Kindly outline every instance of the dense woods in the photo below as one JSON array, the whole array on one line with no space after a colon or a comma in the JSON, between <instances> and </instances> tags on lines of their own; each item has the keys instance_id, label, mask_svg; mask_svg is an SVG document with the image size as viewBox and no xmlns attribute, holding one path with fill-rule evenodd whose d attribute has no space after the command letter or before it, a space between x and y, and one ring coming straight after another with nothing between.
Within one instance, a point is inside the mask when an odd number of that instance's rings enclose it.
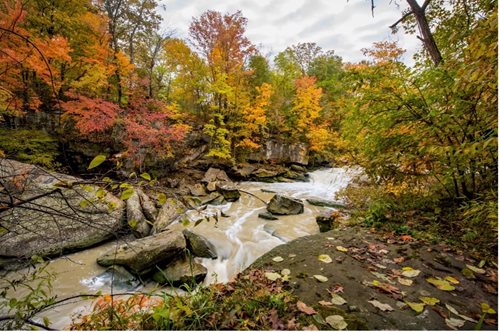
<instances>
[{"instance_id":1,"label":"dense woods","mask_svg":"<svg viewBox=\"0 0 500 332\"><path fill-rule=\"evenodd\" d=\"M346 62L333 50L324 50L314 42L293 44L272 57L266 57L246 35L247 20L242 12L222 13L210 10L192 19L187 40L163 30L156 0L0 0L0 156L74 174L84 173L87 165L97 155L107 155L109 166L124 170L113 175L146 172L159 177L179 166L179 161L195 149L206 146L199 157L207 165L233 166L245 162L261 162L268 142L306 147L310 165L340 165L361 166L369 179L366 183L353 185L343 193L353 208L353 217L370 227L388 229L399 234L418 234L434 240L444 236L477 255L496 256L498 232L498 44L497 0L428 0L421 4L408 0L400 17L394 17L393 29L403 29L409 38L419 38L423 43L411 67L401 60L406 51L393 42L381 41L362 49L366 59L357 63Z\"/></svg>"}]
</instances>

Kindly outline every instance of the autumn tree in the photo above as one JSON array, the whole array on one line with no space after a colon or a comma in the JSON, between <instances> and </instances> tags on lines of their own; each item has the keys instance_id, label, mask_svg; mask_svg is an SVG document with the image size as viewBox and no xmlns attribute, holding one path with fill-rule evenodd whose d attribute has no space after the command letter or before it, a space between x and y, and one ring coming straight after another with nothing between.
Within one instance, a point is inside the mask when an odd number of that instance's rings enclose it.
<instances>
[{"instance_id":1,"label":"autumn tree","mask_svg":"<svg viewBox=\"0 0 500 332\"><path fill-rule=\"evenodd\" d=\"M233 139L241 126L241 116L248 97L248 91L245 86L245 78L248 74L244 67L246 60L255 52L255 48L244 34L247 21L242 15L240 11L230 14L223 15L215 11L207 11L199 18L195 18L191 24L189 30L191 40L206 62L209 72L210 110L213 116L204 132L211 134L212 155L222 158L228 159L232 157L232 153L228 153L228 146L233 147Z\"/></svg>"}]
</instances>

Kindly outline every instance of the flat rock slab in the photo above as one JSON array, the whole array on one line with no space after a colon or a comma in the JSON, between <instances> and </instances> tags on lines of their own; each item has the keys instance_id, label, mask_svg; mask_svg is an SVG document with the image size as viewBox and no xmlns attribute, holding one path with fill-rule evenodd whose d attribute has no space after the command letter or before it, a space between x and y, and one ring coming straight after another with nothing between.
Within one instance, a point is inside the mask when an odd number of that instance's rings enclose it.
<instances>
[{"instance_id":1,"label":"flat rock slab","mask_svg":"<svg viewBox=\"0 0 500 332\"><path fill-rule=\"evenodd\" d=\"M3 227L8 230L0 235L0 255L3 259L1 264L8 264L9 260L21 260L35 255L42 256L56 256L61 254L86 248L111 238L124 226L125 203L97 185L77 184L84 181L77 178L58 173L50 172L38 167L6 159L0 159L0 178L3 179L4 190L0 190L0 200L9 202L12 198L19 205L0 213L0 220Z\"/></svg>"},{"instance_id":2,"label":"flat rock slab","mask_svg":"<svg viewBox=\"0 0 500 332\"><path fill-rule=\"evenodd\" d=\"M334 308L342 316L354 315L367 324L362 329L369 330L451 330L454 322L462 324L459 330L474 330L477 323L466 320L464 317L478 321L482 314L481 303L486 303L498 313L497 282L497 268L488 263L479 270L478 266L479 262L445 245L431 244L409 238L373 232L360 227L347 227L342 225L337 229L324 233L303 237L275 248L258 259L247 269L262 268L269 272L282 273L283 269L289 269L289 284L299 299L316 310L325 319L323 312ZM486 318L491 320L482 323L482 329L497 330L497 314L489 314ZM418 314L407 303L422 304L425 298L433 298L439 302L433 305L427 303ZM429 282L429 280L445 280L451 288L443 290ZM476 272L471 271L466 265L475 267ZM355 326L348 326L346 330L355 329ZM391 308L384 312L379 308ZM340 296L345 302L340 299L332 294ZM459 315L453 313L454 309Z\"/></svg>"},{"instance_id":3,"label":"flat rock slab","mask_svg":"<svg viewBox=\"0 0 500 332\"><path fill-rule=\"evenodd\" d=\"M97 259L97 263L102 266L118 265L123 266L135 274L140 275L146 274L158 265L163 265L171 261L178 256L186 246L186 241L181 231L165 231L155 235L136 240L116 247L112 249Z\"/></svg>"},{"instance_id":4,"label":"flat rock slab","mask_svg":"<svg viewBox=\"0 0 500 332\"><path fill-rule=\"evenodd\" d=\"M346 208L346 205L342 203L333 201L318 199L307 198L306 201L310 204L316 206L324 207L341 208Z\"/></svg>"},{"instance_id":5,"label":"flat rock slab","mask_svg":"<svg viewBox=\"0 0 500 332\"><path fill-rule=\"evenodd\" d=\"M267 206L268 212L279 215L293 215L300 214L304 212L304 206L301 200L300 200L282 195L276 194L271 199Z\"/></svg>"}]
</instances>

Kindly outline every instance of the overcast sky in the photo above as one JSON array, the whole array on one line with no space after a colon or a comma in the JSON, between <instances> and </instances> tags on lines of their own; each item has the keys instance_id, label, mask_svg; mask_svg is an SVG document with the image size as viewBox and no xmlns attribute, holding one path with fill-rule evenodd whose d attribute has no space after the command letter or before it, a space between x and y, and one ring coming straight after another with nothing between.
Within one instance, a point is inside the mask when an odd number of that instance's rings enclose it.
<instances>
[{"instance_id":1,"label":"overcast sky","mask_svg":"<svg viewBox=\"0 0 500 332\"><path fill-rule=\"evenodd\" d=\"M193 17L198 17L207 10L215 10L224 13L233 13L237 10L241 10L244 17L248 19L246 35L260 50L263 55L268 55L271 59L279 52L283 50L288 46L302 42L315 42L325 50L334 50L336 54L342 57L345 62L356 62L365 58L360 49L371 46L373 42L385 40L398 41L400 46L408 51L404 62L411 63L411 56L420 45L415 35L405 35L401 32L395 35L391 34L389 27L401 17L401 9L396 6L395 1L381 0L376 1L375 14L372 18L370 0L216 0L215 0L159 0L160 4L164 5L165 9L161 11L164 21L164 28L174 29L177 37L188 38L188 29ZM402 1L402 7L407 3Z\"/></svg>"}]
</instances>

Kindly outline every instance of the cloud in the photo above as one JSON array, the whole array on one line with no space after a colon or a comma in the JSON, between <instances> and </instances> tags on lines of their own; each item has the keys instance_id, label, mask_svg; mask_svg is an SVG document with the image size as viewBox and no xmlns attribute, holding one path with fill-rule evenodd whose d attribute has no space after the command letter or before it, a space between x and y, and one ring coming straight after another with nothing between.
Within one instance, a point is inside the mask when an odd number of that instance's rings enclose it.
<instances>
[{"instance_id":1,"label":"cloud","mask_svg":"<svg viewBox=\"0 0 500 332\"><path fill-rule=\"evenodd\" d=\"M246 35L254 44L259 45L263 54L271 53L272 57L289 46L302 42L315 42L326 50L332 49L346 61L354 62L363 59L360 49L370 47L374 41L388 40L397 41L410 52L414 52L419 45L418 40L414 37L402 34L392 35L389 26L401 16L401 8L388 1L379 1L372 18L370 2L366 0L352 0L348 1L330 0L262 0L258 1L240 0L161 0L162 4L166 5L166 10L161 13L164 18L165 26L175 29L179 38L188 38L188 29L193 17L198 17L208 9L232 13L239 9L248 20ZM407 61L411 63L411 54L407 56Z\"/></svg>"}]
</instances>

